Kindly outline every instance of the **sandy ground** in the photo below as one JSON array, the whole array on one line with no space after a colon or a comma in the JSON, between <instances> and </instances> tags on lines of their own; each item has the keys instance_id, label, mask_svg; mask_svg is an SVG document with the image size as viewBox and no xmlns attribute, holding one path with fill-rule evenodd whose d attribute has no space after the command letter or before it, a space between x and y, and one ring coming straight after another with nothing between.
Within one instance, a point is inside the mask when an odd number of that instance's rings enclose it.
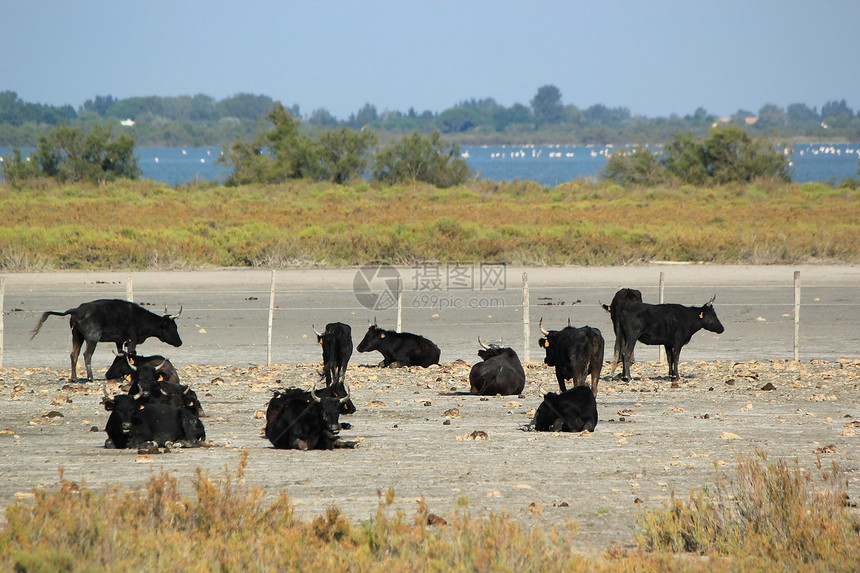
<instances>
[{"instance_id":1,"label":"sandy ground","mask_svg":"<svg viewBox=\"0 0 860 573\"><path fill-rule=\"evenodd\" d=\"M236 469L242 449L249 452L246 483L264 488L271 497L286 489L299 516L317 516L333 505L357 521L372 516L383 493L393 487L396 507L411 514L423 497L430 511L443 517L454 512L459 500L474 517L504 512L529 527L579 523L579 534L570 540L586 551L634 543L636 513L641 509L660 508L673 492L679 497L732 475L738 456L764 451L770 460L795 461L818 477L817 462L827 469L833 461L845 472L850 497L860 496L860 360L682 362L683 381L674 384L665 378L666 365L649 362L636 364L632 383L602 378L598 400L600 423L589 435L523 432L540 400L539 388L555 390L555 374L539 362L526 365L528 384L522 396L475 397L443 395L455 391L467 391L470 364L460 361L424 369L382 369L373 365L376 355L354 355L347 377L358 411L347 419L354 427L341 435L360 442L355 449L305 452L275 450L260 435L265 407L273 388L313 385L319 363L267 367L179 366L180 376L196 389L208 416L203 420L211 447L142 455L136 451L104 449L106 413L100 404L101 384L67 384L67 368L7 368L0 373L0 506L31 497L33 488L56 486L61 467L65 478L97 489L109 484L137 487L162 470L189 486L198 467L215 477L223 477L225 466ZM467 439L475 430L487 433L486 440Z\"/></svg>"}]
</instances>

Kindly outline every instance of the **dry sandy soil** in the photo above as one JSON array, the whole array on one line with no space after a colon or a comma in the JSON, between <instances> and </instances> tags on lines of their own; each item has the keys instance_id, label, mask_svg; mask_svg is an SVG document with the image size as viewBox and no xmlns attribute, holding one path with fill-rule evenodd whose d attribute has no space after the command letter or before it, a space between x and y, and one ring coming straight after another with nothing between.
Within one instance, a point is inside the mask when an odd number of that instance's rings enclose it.
<instances>
[{"instance_id":1,"label":"dry sandy soil","mask_svg":"<svg viewBox=\"0 0 860 573\"><path fill-rule=\"evenodd\" d=\"M541 400L539 389L556 390L555 374L542 364L527 364L528 383L524 395L486 398L446 394L467 391L469 364L460 361L424 369L383 369L362 362L373 357L354 357L347 377L358 412L347 420L354 426L341 436L359 442L357 448L306 452L274 450L260 435L263 414L272 389L314 384L319 363L270 367L180 366L180 377L195 388L207 413L204 422L211 447L142 455L136 451L104 449L106 413L100 403L102 384L67 384L68 371L42 368L0 370L0 506L32 497L32 488L56 486L61 467L65 478L96 489L108 484L137 487L162 470L190 485L197 467L218 478L237 467L241 449L249 452L246 482L275 495L286 489L299 516L315 516L334 506L358 521L373 516L383 492L395 490L395 507L411 514L422 496L431 512L444 517L457 509L458 499L474 517L503 512L531 527L579 523L579 533L571 542L590 550L634 543L637 510L661 507L673 492L680 497L732 475L739 455L767 452L768 460L794 460L818 477L817 460L827 467L834 461L845 473L850 497L860 498L860 360L738 362L682 362L683 381L674 384L665 378L666 365L650 362L635 364L633 382L623 383L603 377L598 398L600 421L594 433L585 435L528 432L522 430ZM487 439L468 439L474 431L486 432Z\"/></svg>"}]
</instances>

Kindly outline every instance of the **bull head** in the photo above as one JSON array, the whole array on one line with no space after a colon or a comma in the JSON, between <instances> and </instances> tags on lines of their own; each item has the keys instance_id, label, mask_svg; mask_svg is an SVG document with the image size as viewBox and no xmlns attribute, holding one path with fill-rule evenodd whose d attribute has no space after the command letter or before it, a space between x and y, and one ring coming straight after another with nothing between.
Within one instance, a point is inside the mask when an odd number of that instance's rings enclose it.
<instances>
[{"instance_id":1,"label":"bull head","mask_svg":"<svg viewBox=\"0 0 860 573\"><path fill-rule=\"evenodd\" d=\"M323 400L322 399L316 395L316 391L315 389L311 391L311 395L315 402L319 403ZM344 397L339 399L339 404L345 404L349 399L349 391L347 388L347 395Z\"/></svg>"}]
</instances>

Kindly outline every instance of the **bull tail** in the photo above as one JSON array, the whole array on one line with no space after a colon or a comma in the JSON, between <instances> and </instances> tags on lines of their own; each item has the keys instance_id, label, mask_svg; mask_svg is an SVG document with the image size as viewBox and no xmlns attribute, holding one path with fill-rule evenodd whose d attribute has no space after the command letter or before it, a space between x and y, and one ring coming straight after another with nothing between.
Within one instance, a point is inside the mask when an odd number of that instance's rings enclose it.
<instances>
[{"instance_id":1,"label":"bull tail","mask_svg":"<svg viewBox=\"0 0 860 573\"><path fill-rule=\"evenodd\" d=\"M63 312L51 311L47 311L43 313L40 319L36 325L31 332L30 341L37 335L41 328L43 324L49 316L66 316L72 313L74 309Z\"/></svg>"}]
</instances>

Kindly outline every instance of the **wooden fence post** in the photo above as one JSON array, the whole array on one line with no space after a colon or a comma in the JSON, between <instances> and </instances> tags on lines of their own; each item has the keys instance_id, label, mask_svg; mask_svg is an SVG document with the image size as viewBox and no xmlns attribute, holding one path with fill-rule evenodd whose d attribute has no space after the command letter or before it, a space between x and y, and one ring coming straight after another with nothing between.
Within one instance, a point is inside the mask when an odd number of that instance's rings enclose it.
<instances>
[{"instance_id":1,"label":"wooden fence post","mask_svg":"<svg viewBox=\"0 0 860 573\"><path fill-rule=\"evenodd\" d=\"M524 362L530 362L530 348L529 344L530 332L530 319L529 296L528 276L527 273L523 273L522 277L523 291L523 324L524 346Z\"/></svg>"},{"instance_id":2,"label":"wooden fence post","mask_svg":"<svg viewBox=\"0 0 860 573\"><path fill-rule=\"evenodd\" d=\"M795 271L794 274L794 360L799 362L799 331L800 321L799 317L800 307L800 297L801 293L800 282L800 271Z\"/></svg>"},{"instance_id":3,"label":"wooden fence post","mask_svg":"<svg viewBox=\"0 0 860 573\"><path fill-rule=\"evenodd\" d=\"M659 275L658 294L658 303L663 305L664 301L664 273L661 271ZM658 362L665 362L665 353L663 345L658 345Z\"/></svg>"},{"instance_id":4,"label":"wooden fence post","mask_svg":"<svg viewBox=\"0 0 860 573\"><path fill-rule=\"evenodd\" d=\"M271 281L269 307L267 337L267 367L272 366L272 342L273 320L275 289L275 270L272 268L271 275Z\"/></svg>"}]
</instances>

